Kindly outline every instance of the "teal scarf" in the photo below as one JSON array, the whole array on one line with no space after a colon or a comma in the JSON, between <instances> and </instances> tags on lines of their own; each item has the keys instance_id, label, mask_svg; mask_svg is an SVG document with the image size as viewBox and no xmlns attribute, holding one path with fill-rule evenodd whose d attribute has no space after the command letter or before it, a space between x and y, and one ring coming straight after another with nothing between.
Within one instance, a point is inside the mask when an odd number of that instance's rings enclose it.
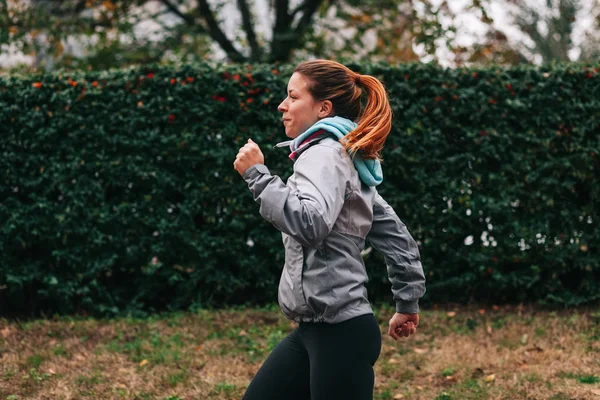
<instances>
[{"instance_id":1,"label":"teal scarf","mask_svg":"<svg viewBox=\"0 0 600 400\"><path fill-rule=\"evenodd\" d=\"M296 151L301 144L314 133L322 129L334 135L337 139L341 139L356 128L358 125L351 120L338 116L321 119L304 132L293 140L290 144L290 148L292 152ZM362 182L369 186L376 186L382 183L383 175L381 166L379 160L363 160L357 153L353 160L356 169Z\"/></svg>"}]
</instances>

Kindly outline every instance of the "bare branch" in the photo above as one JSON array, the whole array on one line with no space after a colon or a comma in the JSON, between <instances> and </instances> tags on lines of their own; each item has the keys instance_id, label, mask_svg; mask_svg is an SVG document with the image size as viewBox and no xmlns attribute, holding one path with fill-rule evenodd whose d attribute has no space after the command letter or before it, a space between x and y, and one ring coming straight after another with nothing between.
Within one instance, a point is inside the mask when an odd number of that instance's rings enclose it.
<instances>
[{"instance_id":1,"label":"bare branch","mask_svg":"<svg viewBox=\"0 0 600 400\"><path fill-rule=\"evenodd\" d=\"M251 49L251 58L257 62L260 58L261 52L257 42L249 9L246 0L238 0L237 3L242 16L242 24Z\"/></svg>"},{"instance_id":2,"label":"bare branch","mask_svg":"<svg viewBox=\"0 0 600 400\"><path fill-rule=\"evenodd\" d=\"M290 15L290 19L293 20L298 13L304 9L305 5L305 3L301 3L292 11Z\"/></svg>"},{"instance_id":3,"label":"bare branch","mask_svg":"<svg viewBox=\"0 0 600 400\"><path fill-rule=\"evenodd\" d=\"M304 11L301 19L296 26L295 31L298 38L303 35L307 27L311 24L313 16L318 9L321 4L323 0L305 0L302 6L303 11Z\"/></svg>"},{"instance_id":4,"label":"bare branch","mask_svg":"<svg viewBox=\"0 0 600 400\"><path fill-rule=\"evenodd\" d=\"M193 17L188 14L184 14L169 0L161 0L163 4L167 7L167 9L179 17L187 24L191 26L196 26L196 22Z\"/></svg>"},{"instance_id":5,"label":"bare branch","mask_svg":"<svg viewBox=\"0 0 600 400\"><path fill-rule=\"evenodd\" d=\"M33 8L38 7L42 9L52 15L58 17L72 17L77 15L83 11L86 7L86 0L77 0L75 3L71 2L66 3L64 2L55 2L44 0L34 0L32 6Z\"/></svg>"},{"instance_id":6,"label":"bare branch","mask_svg":"<svg viewBox=\"0 0 600 400\"><path fill-rule=\"evenodd\" d=\"M529 46L524 43L522 45L534 54L537 52L542 56L544 61L551 59L552 50L552 46L548 39L548 37L542 34L538 28L538 23L541 18L539 13L531 8L527 7L516 16L515 23L523 33L524 33L534 42L534 46Z\"/></svg>"},{"instance_id":7,"label":"bare branch","mask_svg":"<svg viewBox=\"0 0 600 400\"><path fill-rule=\"evenodd\" d=\"M270 55L270 61L287 61L289 57L291 47L293 43L293 32L291 26L292 20L288 12L289 0L274 0L275 8L275 24L273 30Z\"/></svg>"},{"instance_id":8,"label":"bare branch","mask_svg":"<svg viewBox=\"0 0 600 400\"><path fill-rule=\"evenodd\" d=\"M288 61L290 55L292 50L298 47L302 36L310 25L312 21L313 16L318 9L323 0L305 0L299 7L295 9L291 15L289 13L289 0L275 0L275 12L276 18L271 47L271 52L270 61ZM293 25L293 18L300 10L304 13L294 29Z\"/></svg>"},{"instance_id":9,"label":"bare branch","mask_svg":"<svg viewBox=\"0 0 600 400\"><path fill-rule=\"evenodd\" d=\"M275 0L275 14L276 18L274 30L274 37L276 33L280 33L284 32L289 29L289 25L291 22L291 18L288 13L289 1L287 0Z\"/></svg>"},{"instance_id":10,"label":"bare branch","mask_svg":"<svg viewBox=\"0 0 600 400\"><path fill-rule=\"evenodd\" d=\"M198 5L200 14L205 21L207 26L209 35L214 39L227 54L230 59L235 62L241 62L246 60L244 56L233 46L232 42L228 39L220 28L206 0L198 0Z\"/></svg>"}]
</instances>

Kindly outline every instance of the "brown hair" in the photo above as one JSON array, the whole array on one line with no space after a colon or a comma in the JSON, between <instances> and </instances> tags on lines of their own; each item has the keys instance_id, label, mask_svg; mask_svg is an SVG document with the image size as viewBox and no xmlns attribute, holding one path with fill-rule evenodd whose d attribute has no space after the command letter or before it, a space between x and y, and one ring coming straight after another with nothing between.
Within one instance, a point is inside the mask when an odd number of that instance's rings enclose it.
<instances>
[{"instance_id":1,"label":"brown hair","mask_svg":"<svg viewBox=\"0 0 600 400\"><path fill-rule=\"evenodd\" d=\"M301 63L293 70L309 80L309 90L316 101L328 100L332 102L334 115L350 119L358 124L357 128L345 136L341 141L345 148L353 155L359 153L365 159L378 159L380 152L391 129L392 112L384 86L378 79L372 76L358 74L338 62L327 60L315 60ZM363 88L367 95L367 101L363 112L361 101Z\"/></svg>"}]
</instances>

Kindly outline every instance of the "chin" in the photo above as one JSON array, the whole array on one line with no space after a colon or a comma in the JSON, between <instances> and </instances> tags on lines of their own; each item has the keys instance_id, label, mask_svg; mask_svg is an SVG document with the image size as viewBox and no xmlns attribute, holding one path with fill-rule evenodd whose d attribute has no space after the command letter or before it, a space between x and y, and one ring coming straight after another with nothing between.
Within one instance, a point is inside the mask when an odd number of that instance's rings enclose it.
<instances>
[{"instance_id":1,"label":"chin","mask_svg":"<svg viewBox=\"0 0 600 400\"><path fill-rule=\"evenodd\" d=\"M287 137L291 139L295 139L298 135L295 132L286 130L285 133Z\"/></svg>"}]
</instances>

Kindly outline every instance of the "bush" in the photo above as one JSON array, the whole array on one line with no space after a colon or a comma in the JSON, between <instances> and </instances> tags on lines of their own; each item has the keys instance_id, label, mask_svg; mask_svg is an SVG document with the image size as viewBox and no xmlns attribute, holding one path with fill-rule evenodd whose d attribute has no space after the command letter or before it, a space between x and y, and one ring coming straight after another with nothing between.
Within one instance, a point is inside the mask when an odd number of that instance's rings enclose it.
<instances>
[{"instance_id":1,"label":"bush","mask_svg":"<svg viewBox=\"0 0 600 400\"><path fill-rule=\"evenodd\" d=\"M271 171L286 178L292 172L286 149L272 149L276 142L286 140L276 107L283 98L292 67L271 65L231 66L188 65L183 67L148 66L119 71L0 77L0 173L0 261L0 315L83 312L106 315L246 303L261 304L274 301L284 258L280 234L260 217L249 190L232 166L237 151L250 137L261 146ZM384 183L377 188L399 214L419 244L428 281L425 301L534 301L572 305L598 300L600 292L599 232L598 224L600 125L600 76L596 68L577 65L447 70L420 64L393 67L350 65L354 70L378 76L387 86L395 116L392 130L384 150ZM371 301L390 301L391 293L382 256L372 253L366 256Z\"/></svg>"}]
</instances>

